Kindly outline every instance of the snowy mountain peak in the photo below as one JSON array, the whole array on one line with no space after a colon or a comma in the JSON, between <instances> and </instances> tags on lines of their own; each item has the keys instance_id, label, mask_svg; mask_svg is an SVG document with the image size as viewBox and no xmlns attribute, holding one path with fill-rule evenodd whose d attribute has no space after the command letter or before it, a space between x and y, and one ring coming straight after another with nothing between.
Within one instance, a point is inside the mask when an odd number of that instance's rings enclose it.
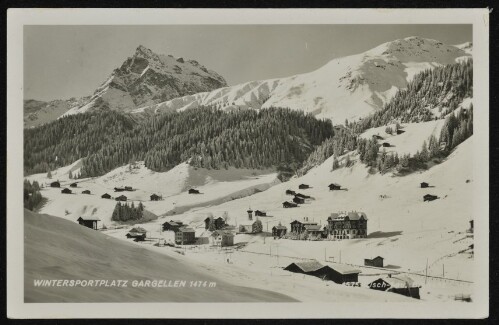
<instances>
[{"instance_id":1,"label":"snowy mountain peak","mask_svg":"<svg viewBox=\"0 0 499 325\"><path fill-rule=\"evenodd\" d=\"M139 45L132 56L127 58L120 67L115 69L107 80L98 87L88 102L83 105L70 110L63 115L75 114L98 109L110 109L128 112L144 105L151 105L178 97L209 91L222 87L227 86L225 79L214 71L209 70L194 60L186 60L168 55L157 54L143 45Z\"/></svg>"},{"instance_id":2,"label":"snowy mountain peak","mask_svg":"<svg viewBox=\"0 0 499 325\"><path fill-rule=\"evenodd\" d=\"M412 36L384 43L363 53L335 59L332 60L322 67L312 72L284 78L249 82L208 92L176 98L156 105L142 107L134 112L148 111L158 113L162 111L181 110L206 105L212 105L222 109L231 109L236 107L257 109L272 107L286 107L311 113L320 118L331 118L335 124L343 123L345 119L354 120L361 118L384 106L399 89L405 88L414 75L424 70L457 62L464 58L471 57L471 53L455 46L445 44L437 40Z\"/></svg>"}]
</instances>

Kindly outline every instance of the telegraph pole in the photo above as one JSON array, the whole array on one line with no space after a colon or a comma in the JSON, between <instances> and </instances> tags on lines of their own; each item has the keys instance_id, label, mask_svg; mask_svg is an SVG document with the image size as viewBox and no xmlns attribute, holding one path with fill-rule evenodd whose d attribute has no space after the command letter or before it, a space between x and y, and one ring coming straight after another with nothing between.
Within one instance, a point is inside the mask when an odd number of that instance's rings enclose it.
<instances>
[{"instance_id":1,"label":"telegraph pole","mask_svg":"<svg viewBox=\"0 0 499 325\"><path fill-rule=\"evenodd\" d=\"M428 264L428 257L426 263L425 279L425 285L427 282L427 278Z\"/></svg>"}]
</instances>

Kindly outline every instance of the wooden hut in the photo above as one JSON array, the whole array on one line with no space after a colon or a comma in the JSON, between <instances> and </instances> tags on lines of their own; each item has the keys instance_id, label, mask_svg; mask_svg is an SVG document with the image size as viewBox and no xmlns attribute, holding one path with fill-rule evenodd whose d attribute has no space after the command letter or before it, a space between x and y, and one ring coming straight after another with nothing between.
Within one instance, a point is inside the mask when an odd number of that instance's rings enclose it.
<instances>
[{"instance_id":1,"label":"wooden hut","mask_svg":"<svg viewBox=\"0 0 499 325\"><path fill-rule=\"evenodd\" d=\"M286 235L287 231L287 227L283 226L279 223L279 225L273 227L272 230L272 236L275 238L280 238Z\"/></svg>"},{"instance_id":2,"label":"wooden hut","mask_svg":"<svg viewBox=\"0 0 499 325\"><path fill-rule=\"evenodd\" d=\"M295 203L289 202L287 201L282 203L284 209L285 208L294 208L299 206Z\"/></svg>"},{"instance_id":3,"label":"wooden hut","mask_svg":"<svg viewBox=\"0 0 499 325\"><path fill-rule=\"evenodd\" d=\"M55 181L51 183L50 182L50 187L56 188L60 188L60 186L61 186L59 181Z\"/></svg>"},{"instance_id":4,"label":"wooden hut","mask_svg":"<svg viewBox=\"0 0 499 325\"><path fill-rule=\"evenodd\" d=\"M287 189L285 193L287 194L285 195L296 195L296 192L292 190Z\"/></svg>"},{"instance_id":5,"label":"wooden hut","mask_svg":"<svg viewBox=\"0 0 499 325\"><path fill-rule=\"evenodd\" d=\"M72 191L70 189L66 188L65 188L61 190L61 193L66 194L72 194Z\"/></svg>"},{"instance_id":6,"label":"wooden hut","mask_svg":"<svg viewBox=\"0 0 499 325\"><path fill-rule=\"evenodd\" d=\"M324 280L334 281L336 283L341 284L347 282L358 282L358 275L361 271L350 267L345 265L338 264L333 266L325 266L315 260L303 262L296 262L292 263L283 269L295 273L300 273L318 277Z\"/></svg>"},{"instance_id":7,"label":"wooden hut","mask_svg":"<svg viewBox=\"0 0 499 325\"><path fill-rule=\"evenodd\" d=\"M97 230L98 224L98 223L100 220L99 218L95 217L90 217L80 216L77 220L79 224L91 229Z\"/></svg>"},{"instance_id":8,"label":"wooden hut","mask_svg":"<svg viewBox=\"0 0 499 325\"><path fill-rule=\"evenodd\" d=\"M379 256L376 257L371 259L364 259L364 265L367 266L379 267L383 267L384 260L383 257Z\"/></svg>"},{"instance_id":9,"label":"wooden hut","mask_svg":"<svg viewBox=\"0 0 499 325\"><path fill-rule=\"evenodd\" d=\"M201 193L197 190L192 188L188 190L188 194L199 194Z\"/></svg>"},{"instance_id":10,"label":"wooden hut","mask_svg":"<svg viewBox=\"0 0 499 325\"><path fill-rule=\"evenodd\" d=\"M153 201L158 201L160 200L160 196L155 194L153 194L150 196L150 200Z\"/></svg>"},{"instance_id":11,"label":"wooden hut","mask_svg":"<svg viewBox=\"0 0 499 325\"><path fill-rule=\"evenodd\" d=\"M311 187L309 185L305 184L300 184L299 187L299 189L308 189Z\"/></svg>"},{"instance_id":12,"label":"wooden hut","mask_svg":"<svg viewBox=\"0 0 499 325\"><path fill-rule=\"evenodd\" d=\"M127 197L125 195L121 195L117 197L114 199L117 201L127 201Z\"/></svg>"},{"instance_id":13,"label":"wooden hut","mask_svg":"<svg viewBox=\"0 0 499 325\"><path fill-rule=\"evenodd\" d=\"M341 185L340 185L336 183L331 183L329 186L328 184L329 190L333 191L331 190L339 190L341 189Z\"/></svg>"},{"instance_id":14,"label":"wooden hut","mask_svg":"<svg viewBox=\"0 0 499 325\"><path fill-rule=\"evenodd\" d=\"M75 182L76 183L72 183L71 182L70 187L75 188L77 187L77 183Z\"/></svg>"},{"instance_id":15,"label":"wooden hut","mask_svg":"<svg viewBox=\"0 0 499 325\"><path fill-rule=\"evenodd\" d=\"M424 202L431 201L438 199L439 198L435 195L427 194L423 197Z\"/></svg>"},{"instance_id":16,"label":"wooden hut","mask_svg":"<svg viewBox=\"0 0 499 325\"><path fill-rule=\"evenodd\" d=\"M102 195L101 198L106 199L110 199L111 197L111 195L107 193L106 193Z\"/></svg>"},{"instance_id":17,"label":"wooden hut","mask_svg":"<svg viewBox=\"0 0 499 325\"><path fill-rule=\"evenodd\" d=\"M91 191L89 190L86 190L82 191L82 194L91 194Z\"/></svg>"}]
</instances>

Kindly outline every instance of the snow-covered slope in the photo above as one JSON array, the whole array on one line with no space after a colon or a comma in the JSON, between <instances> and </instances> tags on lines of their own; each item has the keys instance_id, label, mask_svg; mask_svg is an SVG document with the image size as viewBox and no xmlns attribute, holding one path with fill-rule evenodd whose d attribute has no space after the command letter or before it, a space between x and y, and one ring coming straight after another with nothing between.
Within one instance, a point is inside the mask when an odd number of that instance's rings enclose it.
<instances>
[{"instance_id":1,"label":"snow-covered slope","mask_svg":"<svg viewBox=\"0 0 499 325\"><path fill-rule=\"evenodd\" d=\"M159 55L140 45L133 56L128 58L119 68L115 69L109 78L100 86L96 90L89 100L84 104L70 110L64 115L76 114L102 108L123 111L127 112L143 105L150 105L174 98L206 91L210 91L227 85L225 79L213 71L209 70L194 60L186 60L168 55Z\"/></svg>"},{"instance_id":2,"label":"snow-covered slope","mask_svg":"<svg viewBox=\"0 0 499 325\"><path fill-rule=\"evenodd\" d=\"M87 96L82 98L72 98L68 100L56 100L47 102L35 100L24 100L24 127L29 128L39 126L52 121L58 118L73 108L80 107L84 103L86 103L89 99Z\"/></svg>"},{"instance_id":3,"label":"snow-covered slope","mask_svg":"<svg viewBox=\"0 0 499 325\"><path fill-rule=\"evenodd\" d=\"M470 44L464 49L434 40L417 37L409 37L382 44L366 52L332 60L324 66L312 72L284 78L249 82L208 92L200 93L177 98L152 106L144 105L133 112L159 112L173 110L181 110L202 105L213 105L222 109L228 109L239 107L256 109L279 106L309 112L320 118L331 118L335 124L343 123L345 119L354 120L362 117L380 108L395 94L398 89L406 87L408 81L420 71L440 65L450 64L470 56L469 52Z\"/></svg>"},{"instance_id":4,"label":"snow-covered slope","mask_svg":"<svg viewBox=\"0 0 499 325\"><path fill-rule=\"evenodd\" d=\"M230 168L226 170L209 170L201 168L195 168L185 163L179 165L167 172L161 173L152 171L145 167L143 162L118 168L100 177L90 179L74 180L69 179L69 171L73 174L79 173L80 160L71 165L60 168L51 172L52 178L48 179L46 174L35 174L25 178L31 181L37 181L45 187L41 192L48 200L39 212L45 213L75 221L81 215L97 215L106 226L111 224L111 215L117 201L110 199L102 199L101 195L107 193L114 197L125 194L130 202L143 202L147 210L157 215L171 215L193 209L197 207L215 205L263 191L278 183L277 174L270 170L255 170ZM62 194L60 190L73 182L77 182L78 188L72 188L73 194ZM135 190L115 193L114 187L132 186ZM56 180L61 181L61 188L51 188L47 185ZM186 193L189 188L197 188L202 194L194 195ZM152 194L160 195L164 199L159 201L149 201ZM83 190L91 190L91 195L82 194Z\"/></svg>"}]
</instances>

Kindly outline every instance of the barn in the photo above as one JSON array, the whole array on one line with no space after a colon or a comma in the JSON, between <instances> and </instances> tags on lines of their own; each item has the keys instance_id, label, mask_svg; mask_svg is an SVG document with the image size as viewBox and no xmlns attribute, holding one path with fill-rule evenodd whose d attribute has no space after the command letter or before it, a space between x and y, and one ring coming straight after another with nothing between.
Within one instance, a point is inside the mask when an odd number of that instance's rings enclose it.
<instances>
[{"instance_id":1,"label":"barn","mask_svg":"<svg viewBox=\"0 0 499 325\"><path fill-rule=\"evenodd\" d=\"M121 192L126 190L123 188L119 188L115 187L114 190L116 192Z\"/></svg>"},{"instance_id":2,"label":"barn","mask_svg":"<svg viewBox=\"0 0 499 325\"><path fill-rule=\"evenodd\" d=\"M379 267L383 267L383 261L384 261L383 257L379 256L376 257L371 259L364 259L364 265L367 266Z\"/></svg>"},{"instance_id":3,"label":"barn","mask_svg":"<svg viewBox=\"0 0 499 325\"><path fill-rule=\"evenodd\" d=\"M323 265L315 260L303 262L296 262L292 263L283 269L295 273L300 273L318 277L324 280L334 281L336 283L341 284L347 282L358 282L358 275L361 271L350 267L345 265L335 265L332 267Z\"/></svg>"},{"instance_id":4,"label":"barn","mask_svg":"<svg viewBox=\"0 0 499 325\"><path fill-rule=\"evenodd\" d=\"M260 210L256 210L255 212L255 216L264 217L266 217L267 216L266 212Z\"/></svg>"},{"instance_id":5,"label":"barn","mask_svg":"<svg viewBox=\"0 0 499 325\"><path fill-rule=\"evenodd\" d=\"M382 147L391 147L391 145L387 142L383 142L382 145Z\"/></svg>"},{"instance_id":6,"label":"barn","mask_svg":"<svg viewBox=\"0 0 499 325\"><path fill-rule=\"evenodd\" d=\"M421 182L420 185L421 188L428 188L429 187L429 183L425 182Z\"/></svg>"},{"instance_id":7,"label":"barn","mask_svg":"<svg viewBox=\"0 0 499 325\"><path fill-rule=\"evenodd\" d=\"M201 193L197 190L192 188L188 190L188 193L191 194L199 194Z\"/></svg>"},{"instance_id":8,"label":"barn","mask_svg":"<svg viewBox=\"0 0 499 325\"><path fill-rule=\"evenodd\" d=\"M89 228L92 229L97 230L98 224L98 223L100 220L99 218L95 217L88 217L82 216L77 219L77 220L79 224Z\"/></svg>"},{"instance_id":9,"label":"barn","mask_svg":"<svg viewBox=\"0 0 499 325\"><path fill-rule=\"evenodd\" d=\"M308 199L312 198L310 196L299 193L298 193L294 196L299 197L304 199Z\"/></svg>"},{"instance_id":10,"label":"barn","mask_svg":"<svg viewBox=\"0 0 499 325\"><path fill-rule=\"evenodd\" d=\"M329 190L333 191L331 190L339 190L341 189L341 185L340 185L336 183L332 183L328 185L329 189Z\"/></svg>"},{"instance_id":11,"label":"barn","mask_svg":"<svg viewBox=\"0 0 499 325\"><path fill-rule=\"evenodd\" d=\"M272 230L272 236L275 238L280 238L286 235L287 231L287 227L283 226L279 223L279 225L273 227Z\"/></svg>"},{"instance_id":12,"label":"barn","mask_svg":"<svg viewBox=\"0 0 499 325\"><path fill-rule=\"evenodd\" d=\"M107 193L106 193L102 195L101 198L106 199L110 199L111 197L112 196Z\"/></svg>"},{"instance_id":13,"label":"barn","mask_svg":"<svg viewBox=\"0 0 499 325\"><path fill-rule=\"evenodd\" d=\"M150 200L153 201L158 201L160 200L160 196L155 194L153 194L150 196Z\"/></svg>"},{"instance_id":14,"label":"barn","mask_svg":"<svg viewBox=\"0 0 499 325\"><path fill-rule=\"evenodd\" d=\"M139 227L133 227L126 235L126 236L129 240L131 238L135 240L136 241L141 241L145 240L147 231L143 228Z\"/></svg>"},{"instance_id":15,"label":"barn","mask_svg":"<svg viewBox=\"0 0 499 325\"><path fill-rule=\"evenodd\" d=\"M121 195L117 197L114 199L117 201L127 201L127 197L125 195Z\"/></svg>"},{"instance_id":16,"label":"barn","mask_svg":"<svg viewBox=\"0 0 499 325\"><path fill-rule=\"evenodd\" d=\"M70 187L76 188L77 187L77 183L72 183L71 182Z\"/></svg>"},{"instance_id":17,"label":"barn","mask_svg":"<svg viewBox=\"0 0 499 325\"><path fill-rule=\"evenodd\" d=\"M306 226L317 225L318 225L317 222L313 222L305 221L302 222L297 220L294 220L294 221L290 223L291 227L291 232L294 233L298 233L298 234L303 232L306 230Z\"/></svg>"},{"instance_id":18,"label":"barn","mask_svg":"<svg viewBox=\"0 0 499 325\"><path fill-rule=\"evenodd\" d=\"M284 209L285 208L294 208L299 206L295 203L289 202L287 201L282 203Z\"/></svg>"},{"instance_id":19,"label":"barn","mask_svg":"<svg viewBox=\"0 0 499 325\"><path fill-rule=\"evenodd\" d=\"M300 184L299 187L299 189L308 189L311 187L309 185L305 184Z\"/></svg>"},{"instance_id":20,"label":"barn","mask_svg":"<svg viewBox=\"0 0 499 325\"><path fill-rule=\"evenodd\" d=\"M59 181L55 181L55 182L50 183L50 187L56 188L60 188L60 183Z\"/></svg>"},{"instance_id":21,"label":"barn","mask_svg":"<svg viewBox=\"0 0 499 325\"><path fill-rule=\"evenodd\" d=\"M62 191L61 189L61 193L66 194L72 194L72 191L70 189L66 188L65 187Z\"/></svg>"},{"instance_id":22,"label":"barn","mask_svg":"<svg viewBox=\"0 0 499 325\"><path fill-rule=\"evenodd\" d=\"M127 191L133 191L133 188L130 186L125 186L124 190Z\"/></svg>"},{"instance_id":23,"label":"barn","mask_svg":"<svg viewBox=\"0 0 499 325\"><path fill-rule=\"evenodd\" d=\"M391 292L417 299L420 299L419 286L415 284L413 280L407 276L399 275L394 276L390 275L386 278L380 278L372 282L367 286L370 288L376 290Z\"/></svg>"},{"instance_id":24,"label":"barn","mask_svg":"<svg viewBox=\"0 0 499 325\"><path fill-rule=\"evenodd\" d=\"M81 194L91 194L90 190L85 190L81 192L83 193Z\"/></svg>"},{"instance_id":25,"label":"barn","mask_svg":"<svg viewBox=\"0 0 499 325\"><path fill-rule=\"evenodd\" d=\"M293 202L297 204L303 204L305 203L305 199L304 199L300 197L296 196L293 198Z\"/></svg>"},{"instance_id":26,"label":"barn","mask_svg":"<svg viewBox=\"0 0 499 325\"><path fill-rule=\"evenodd\" d=\"M423 197L424 202L428 201L432 201L437 199L439 198L435 195L427 194Z\"/></svg>"},{"instance_id":27,"label":"barn","mask_svg":"<svg viewBox=\"0 0 499 325\"><path fill-rule=\"evenodd\" d=\"M296 195L296 192L292 190L287 189L285 193L287 194L285 195Z\"/></svg>"}]
</instances>

